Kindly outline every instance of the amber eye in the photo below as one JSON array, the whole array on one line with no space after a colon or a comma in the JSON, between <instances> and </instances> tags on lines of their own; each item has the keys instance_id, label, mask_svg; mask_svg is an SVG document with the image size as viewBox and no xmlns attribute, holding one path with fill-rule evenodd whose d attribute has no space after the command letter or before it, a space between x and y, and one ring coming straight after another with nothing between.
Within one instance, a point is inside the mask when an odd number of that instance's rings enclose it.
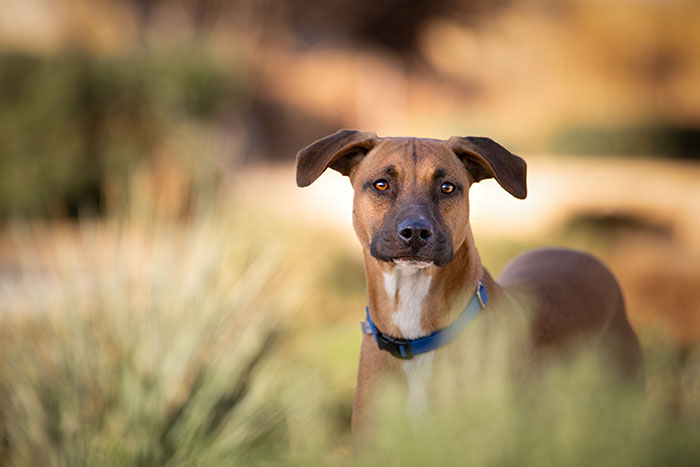
<instances>
[{"instance_id":1,"label":"amber eye","mask_svg":"<svg viewBox=\"0 0 700 467\"><path fill-rule=\"evenodd\" d=\"M381 191L386 191L389 187L389 185L387 181L383 179L381 179L376 181L373 185L376 190Z\"/></svg>"},{"instance_id":2,"label":"amber eye","mask_svg":"<svg viewBox=\"0 0 700 467\"><path fill-rule=\"evenodd\" d=\"M441 189L442 193L446 194L450 194L454 192L455 188L455 187L452 183L446 182L441 185Z\"/></svg>"}]
</instances>

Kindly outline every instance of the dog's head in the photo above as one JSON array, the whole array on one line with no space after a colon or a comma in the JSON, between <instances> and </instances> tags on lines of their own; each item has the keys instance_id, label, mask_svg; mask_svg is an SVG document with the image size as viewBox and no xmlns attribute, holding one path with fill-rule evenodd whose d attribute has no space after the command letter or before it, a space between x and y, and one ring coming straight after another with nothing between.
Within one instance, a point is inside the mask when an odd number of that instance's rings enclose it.
<instances>
[{"instance_id":1,"label":"dog's head","mask_svg":"<svg viewBox=\"0 0 700 467\"><path fill-rule=\"evenodd\" d=\"M350 130L341 130L300 150L297 155L297 183L301 188L310 185L329 167L349 177L354 189L353 222L356 233L362 245L377 260L398 263L407 262L422 266L432 265L444 266L452 261L454 254L464 243L469 229L469 213L468 192L471 184L486 178L494 178L507 192L520 199L526 198L526 165L523 160L488 138L472 137L452 137L448 141L416 138L379 138L373 133Z\"/></svg>"}]
</instances>

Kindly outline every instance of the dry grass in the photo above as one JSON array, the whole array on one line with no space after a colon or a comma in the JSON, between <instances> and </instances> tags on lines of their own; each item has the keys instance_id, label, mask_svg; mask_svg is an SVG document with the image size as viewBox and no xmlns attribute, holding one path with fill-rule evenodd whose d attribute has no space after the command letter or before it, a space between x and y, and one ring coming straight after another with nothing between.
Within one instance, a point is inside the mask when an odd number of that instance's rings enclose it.
<instances>
[{"instance_id":1,"label":"dry grass","mask_svg":"<svg viewBox=\"0 0 700 467\"><path fill-rule=\"evenodd\" d=\"M308 275L297 267L284 243L274 239L274 232L253 216L219 207L208 209L188 223L137 210L102 221L81 223L78 229L16 225L13 230L20 262L18 278L3 290L0 350L0 456L9 465L155 465L200 462L210 465L222 459L241 460L251 455L260 439L273 440L284 416L279 397L286 379L282 361L269 359L281 343L291 311L298 309Z\"/></svg>"}]
</instances>

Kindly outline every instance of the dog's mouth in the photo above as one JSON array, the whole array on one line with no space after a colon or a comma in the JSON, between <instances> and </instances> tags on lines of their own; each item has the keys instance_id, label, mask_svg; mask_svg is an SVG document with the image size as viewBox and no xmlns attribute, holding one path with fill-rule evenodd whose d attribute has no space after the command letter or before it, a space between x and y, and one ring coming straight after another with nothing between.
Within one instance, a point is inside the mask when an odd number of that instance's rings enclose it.
<instances>
[{"instance_id":1,"label":"dog's mouth","mask_svg":"<svg viewBox=\"0 0 700 467\"><path fill-rule=\"evenodd\" d=\"M451 249L444 251L435 252L434 250L425 252L426 254L416 252L402 251L390 251L394 248L382 248L383 245L379 242L372 242L370 245L370 254L376 259L398 265L412 266L421 268L425 268L434 265L440 267L445 266L451 262L453 258Z\"/></svg>"},{"instance_id":2,"label":"dog's mouth","mask_svg":"<svg viewBox=\"0 0 700 467\"><path fill-rule=\"evenodd\" d=\"M419 269L423 269L428 267L434 264L434 261L419 257L398 257L396 258L392 258L393 263L399 266L407 266L414 267Z\"/></svg>"},{"instance_id":3,"label":"dog's mouth","mask_svg":"<svg viewBox=\"0 0 700 467\"><path fill-rule=\"evenodd\" d=\"M373 238L370 242L370 254L375 258L381 261L402 265L416 266L424 268L433 265L440 267L445 266L451 262L453 258L453 254L451 246L443 235L435 235L435 239L431 238L430 242L426 245L420 248L413 248L402 244L398 241L398 236L386 235L382 234Z\"/></svg>"}]
</instances>

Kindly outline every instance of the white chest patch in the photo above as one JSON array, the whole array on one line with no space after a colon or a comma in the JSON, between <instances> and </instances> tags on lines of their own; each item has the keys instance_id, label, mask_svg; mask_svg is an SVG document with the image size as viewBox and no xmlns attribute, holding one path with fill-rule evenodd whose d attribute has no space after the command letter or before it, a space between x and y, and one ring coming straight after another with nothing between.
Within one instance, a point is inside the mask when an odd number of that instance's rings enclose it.
<instances>
[{"instance_id":1,"label":"white chest patch","mask_svg":"<svg viewBox=\"0 0 700 467\"><path fill-rule=\"evenodd\" d=\"M405 338L414 339L425 336L425 332L421 325L421 315L423 307L423 302L429 291L432 277L422 268L409 265L397 265L391 273L384 273L384 286L390 300L394 300L395 310L392 316L394 323L399 329ZM427 384L430 379L433 359L433 352L416 356L411 360L405 361L402 366L408 383L407 412L410 418L415 419L425 412L428 406Z\"/></svg>"},{"instance_id":2,"label":"white chest patch","mask_svg":"<svg viewBox=\"0 0 700 467\"><path fill-rule=\"evenodd\" d=\"M423 302L429 291L432 277L425 270L418 267L397 265L391 273L384 273L384 286L390 300L394 299L394 307L393 320L405 338L412 339L424 336L425 332L421 326L421 315Z\"/></svg>"},{"instance_id":3,"label":"white chest patch","mask_svg":"<svg viewBox=\"0 0 700 467\"><path fill-rule=\"evenodd\" d=\"M429 352L424 354L418 355L403 363L403 368L408 384L408 389L406 405L406 409L409 419L416 421L428 409L428 382L430 381L434 352Z\"/></svg>"}]
</instances>

